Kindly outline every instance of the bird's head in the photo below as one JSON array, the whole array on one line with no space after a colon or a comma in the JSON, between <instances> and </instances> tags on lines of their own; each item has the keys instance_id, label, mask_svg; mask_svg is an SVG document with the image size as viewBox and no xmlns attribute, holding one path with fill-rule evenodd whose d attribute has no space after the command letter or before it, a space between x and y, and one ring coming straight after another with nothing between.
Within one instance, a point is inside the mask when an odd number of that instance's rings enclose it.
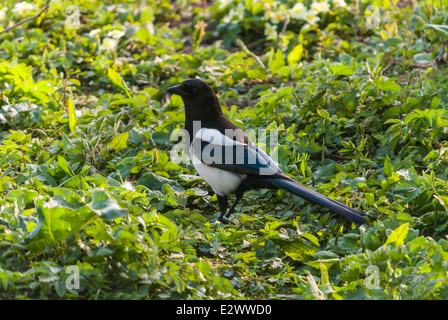
<instances>
[{"instance_id":1,"label":"bird's head","mask_svg":"<svg viewBox=\"0 0 448 320\"><path fill-rule=\"evenodd\" d=\"M211 112L216 112L221 113L221 109L217 98L213 90L207 83L200 79L187 79L180 84L169 88L166 91L171 94L176 94L182 97L185 107L193 112L198 111L206 113Z\"/></svg>"}]
</instances>

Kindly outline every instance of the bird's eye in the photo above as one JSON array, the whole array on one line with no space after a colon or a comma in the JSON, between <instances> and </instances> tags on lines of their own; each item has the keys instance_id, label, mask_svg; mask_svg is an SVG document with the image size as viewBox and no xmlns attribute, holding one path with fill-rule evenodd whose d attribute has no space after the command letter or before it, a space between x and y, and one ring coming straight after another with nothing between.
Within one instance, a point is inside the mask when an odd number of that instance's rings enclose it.
<instances>
[{"instance_id":1,"label":"bird's eye","mask_svg":"<svg viewBox=\"0 0 448 320\"><path fill-rule=\"evenodd\" d=\"M199 91L199 89L197 88L193 88L192 91L193 94L197 94Z\"/></svg>"}]
</instances>

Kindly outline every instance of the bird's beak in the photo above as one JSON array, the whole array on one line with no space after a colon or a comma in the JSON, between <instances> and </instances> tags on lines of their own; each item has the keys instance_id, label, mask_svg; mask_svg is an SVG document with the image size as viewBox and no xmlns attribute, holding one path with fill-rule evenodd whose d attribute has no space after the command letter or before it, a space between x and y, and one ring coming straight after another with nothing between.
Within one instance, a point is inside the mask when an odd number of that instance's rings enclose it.
<instances>
[{"instance_id":1,"label":"bird's beak","mask_svg":"<svg viewBox=\"0 0 448 320\"><path fill-rule=\"evenodd\" d=\"M171 94L176 94L182 97L190 95L185 91L183 90L182 89L181 85L176 85L178 86L174 86L167 89L166 91Z\"/></svg>"}]
</instances>

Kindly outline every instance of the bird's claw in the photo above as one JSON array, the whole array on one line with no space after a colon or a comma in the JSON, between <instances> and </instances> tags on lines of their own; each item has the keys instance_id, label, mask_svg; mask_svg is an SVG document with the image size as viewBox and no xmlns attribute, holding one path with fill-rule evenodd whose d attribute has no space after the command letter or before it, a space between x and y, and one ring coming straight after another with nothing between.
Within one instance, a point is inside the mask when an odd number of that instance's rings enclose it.
<instances>
[{"instance_id":1,"label":"bird's claw","mask_svg":"<svg viewBox=\"0 0 448 320\"><path fill-rule=\"evenodd\" d=\"M233 224L234 224L236 223L231 220L225 217L222 217L219 221L219 219L210 220L210 223L215 225L219 223L221 223L226 225L230 223Z\"/></svg>"}]
</instances>

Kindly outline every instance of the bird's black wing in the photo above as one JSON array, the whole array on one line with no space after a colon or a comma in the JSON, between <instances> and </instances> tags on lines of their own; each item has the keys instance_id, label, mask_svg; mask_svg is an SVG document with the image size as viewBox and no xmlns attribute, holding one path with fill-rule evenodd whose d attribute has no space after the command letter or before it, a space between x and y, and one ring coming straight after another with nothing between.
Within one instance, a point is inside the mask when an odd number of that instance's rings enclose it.
<instances>
[{"instance_id":1,"label":"bird's black wing","mask_svg":"<svg viewBox=\"0 0 448 320\"><path fill-rule=\"evenodd\" d=\"M190 153L194 154L195 160L207 165L213 167L239 174L246 174L267 176L279 174L280 170L274 160L249 140L247 144L242 142L233 140L227 136L222 134L216 129L201 128L196 134L192 141L190 149Z\"/></svg>"}]
</instances>

